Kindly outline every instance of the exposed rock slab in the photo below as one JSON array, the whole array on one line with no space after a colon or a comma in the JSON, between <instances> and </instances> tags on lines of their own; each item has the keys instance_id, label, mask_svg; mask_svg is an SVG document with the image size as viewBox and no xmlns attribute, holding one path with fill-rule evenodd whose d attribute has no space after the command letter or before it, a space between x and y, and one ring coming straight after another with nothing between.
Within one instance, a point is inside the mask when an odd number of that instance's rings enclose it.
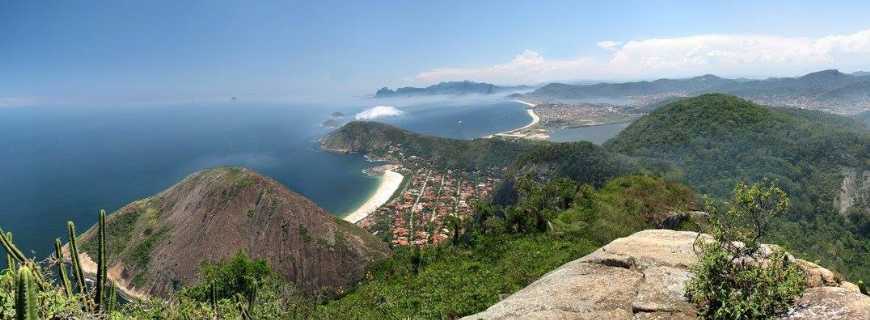
<instances>
[{"instance_id":1,"label":"exposed rock slab","mask_svg":"<svg viewBox=\"0 0 870 320\"><path fill-rule=\"evenodd\" d=\"M501 301L482 312L462 319L629 319L633 320L684 319L696 319L697 309L684 297L685 285L691 277L689 269L698 259L693 248L696 239L709 240L709 236L695 233L667 230L645 230L624 238L620 238L584 257L568 263L545 275L537 281ZM784 319L818 320L845 319L870 320L870 298L857 292L853 284L843 281L834 273L815 264L803 260L790 258L806 273L810 289L796 301L795 306Z\"/></svg>"},{"instance_id":2,"label":"exposed rock slab","mask_svg":"<svg viewBox=\"0 0 870 320\"><path fill-rule=\"evenodd\" d=\"M795 306L782 320L870 320L870 297L844 288L834 287L818 287L809 289L795 302Z\"/></svg>"}]
</instances>

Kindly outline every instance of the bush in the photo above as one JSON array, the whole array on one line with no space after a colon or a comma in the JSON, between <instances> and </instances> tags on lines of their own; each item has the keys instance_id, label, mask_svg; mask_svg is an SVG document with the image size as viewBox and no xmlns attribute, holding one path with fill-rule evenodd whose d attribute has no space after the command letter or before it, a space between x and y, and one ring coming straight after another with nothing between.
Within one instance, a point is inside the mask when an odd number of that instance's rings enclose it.
<instances>
[{"instance_id":1,"label":"bush","mask_svg":"<svg viewBox=\"0 0 870 320\"><path fill-rule=\"evenodd\" d=\"M750 185L738 184L728 210L723 212L710 206L709 210L713 212L713 241L708 241L701 237L695 245L702 250L700 261L692 267L693 277L687 285L686 294L699 308L699 317L703 319L768 319L785 312L795 298L800 295L805 287L805 279L801 270L789 261L788 256L780 249L763 250L758 241L768 231L770 219L786 210L788 206L788 198L782 190L770 183Z\"/></svg>"}]
</instances>

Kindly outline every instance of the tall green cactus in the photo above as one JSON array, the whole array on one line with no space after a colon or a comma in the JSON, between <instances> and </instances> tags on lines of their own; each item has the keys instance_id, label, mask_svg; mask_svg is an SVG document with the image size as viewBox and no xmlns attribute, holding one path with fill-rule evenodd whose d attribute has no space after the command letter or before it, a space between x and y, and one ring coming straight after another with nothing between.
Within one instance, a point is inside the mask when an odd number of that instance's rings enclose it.
<instances>
[{"instance_id":1,"label":"tall green cactus","mask_svg":"<svg viewBox=\"0 0 870 320\"><path fill-rule=\"evenodd\" d=\"M114 284L110 282L108 286L107 285L107 289L106 296L107 294L105 312L106 314L110 314L114 311L115 307L117 304L117 297Z\"/></svg>"},{"instance_id":2,"label":"tall green cactus","mask_svg":"<svg viewBox=\"0 0 870 320\"><path fill-rule=\"evenodd\" d=\"M7 251L6 257L7 259L7 268L13 272L15 272L15 270L17 270L15 261L13 258L12 254ZM10 243L12 242L12 233L7 231L6 236L6 240L7 238ZM0 230L0 237L2 237L2 230Z\"/></svg>"},{"instance_id":3,"label":"tall green cactus","mask_svg":"<svg viewBox=\"0 0 870 320\"><path fill-rule=\"evenodd\" d=\"M67 275L66 265L63 257L61 241L58 237L55 242L55 256L57 260L58 274L60 278L62 285L67 296L73 296L73 291L72 286L69 279Z\"/></svg>"},{"instance_id":4,"label":"tall green cactus","mask_svg":"<svg viewBox=\"0 0 870 320\"><path fill-rule=\"evenodd\" d=\"M37 307L37 301L36 286L33 273L30 268L26 266L23 266L18 270L16 296L16 320L38 320Z\"/></svg>"},{"instance_id":5,"label":"tall green cactus","mask_svg":"<svg viewBox=\"0 0 870 320\"><path fill-rule=\"evenodd\" d=\"M0 242L6 251L9 256L10 254L14 261L21 263L26 260L26 256L12 243L11 238L7 238L6 233L0 229Z\"/></svg>"},{"instance_id":6,"label":"tall green cactus","mask_svg":"<svg viewBox=\"0 0 870 320\"><path fill-rule=\"evenodd\" d=\"M99 215L98 236L98 258L97 265L98 267L95 286L96 289L95 294L95 302L97 310L102 310L105 305L106 270L106 261L105 216L105 210L101 210Z\"/></svg>"},{"instance_id":7,"label":"tall green cactus","mask_svg":"<svg viewBox=\"0 0 870 320\"><path fill-rule=\"evenodd\" d=\"M68 221L67 225L69 240L69 251L72 264L73 275L74 274L76 278L76 284L79 289L79 293L84 294L86 290L85 283L84 273L83 273L79 259L79 255L77 247L76 232L74 223L72 221Z\"/></svg>"}]
</instances>

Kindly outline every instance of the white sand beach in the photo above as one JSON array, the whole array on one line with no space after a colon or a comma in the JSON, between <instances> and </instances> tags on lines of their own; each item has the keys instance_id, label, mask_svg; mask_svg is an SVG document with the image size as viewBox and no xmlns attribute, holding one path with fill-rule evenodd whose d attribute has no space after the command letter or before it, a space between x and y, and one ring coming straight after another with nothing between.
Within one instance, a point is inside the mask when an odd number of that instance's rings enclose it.
<instances>
[{"instance_id":1,"label":"white sand beach","mask_svg":"<svg viewBox=\"0 0 870 320\"><path fill-rule=\"evenodd\" d=\"M385 170L381 178L381 181L375 193L364 203L354 211L344 217L343 219L352 223L356 223L375 211L389 200L395 191L401 186L404 176L399 173L392 170Z\"/></svg>"},{"instance_id":2,"label":"white sand beach","mask_svg":"<svg viewBox=\"0 0 870 320\"><path fill-rule=\"evenodd\" d=\"M520 100L512 100L515 102L523 104L529 107L526 110L528 114L532 119L530 123L522 127L499 133L491 135L483 137L485 138L491 138L495 136L511 137L518 138L534 138L526 133L521 133L522 131L532 127L536 125L540 122L540 118L534 111L535 104L526 101ZM549 137L544 137L545 139Z\"/></svg>"}]
</instances>

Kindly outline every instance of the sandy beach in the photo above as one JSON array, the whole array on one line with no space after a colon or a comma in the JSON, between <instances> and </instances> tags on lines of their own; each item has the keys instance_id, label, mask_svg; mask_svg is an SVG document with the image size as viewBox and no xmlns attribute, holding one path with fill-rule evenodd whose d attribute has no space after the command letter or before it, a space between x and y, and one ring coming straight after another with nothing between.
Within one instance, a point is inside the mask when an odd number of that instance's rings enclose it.
<instances>
[{"instance_id":1,"label":"sandy beach","mask_svg":"<svg viewBox=\"0 0 870 320\"><path fill-rule=\"evenodd\" d=\"M537 137L521 132L532 127L536 125L540 122L540 118L534 111L535 104L526 101L520 100L512 100L515 102L523 104L529 107L526 110L528 114L532 119L530 123L522 127L499 133L487 136L484 138L491 138L495 136L499 136L521 138L539 138ZM543 137L544 140L548 137Z\"/></svg>"},{"instance_id":2,"label":"sandy beach","mask_svg":"<svg viewBox=\"0 0 870 320\"><path fill-rule=\"evenodd\" d=\"M148 299L147 293L137 291L127 279L124 279L121 264L117 264L107 269L107 280L113 283L124 300L131 301ZM80 252L78 256L80 261L82 271L85 277L89 280L95 281L97 270L97 263L85 252ZM68 243L61 248L65 262L71 263Z\"/></svg>"},{"instance_id":3,"label":"sandy beach","mask_svg":"<svg viewBox=\"0 0 870 320\"><path fill-rule=\"evenodd\" d=\"M343 219L352 223L356 223L375 211L382 205L386 203L397 189L401 186L404 177L399 173L390 169L386 169L383 173L380 184L375 192L368 200L355 210L344 217Z\"/></svg>"}]
</instances>

